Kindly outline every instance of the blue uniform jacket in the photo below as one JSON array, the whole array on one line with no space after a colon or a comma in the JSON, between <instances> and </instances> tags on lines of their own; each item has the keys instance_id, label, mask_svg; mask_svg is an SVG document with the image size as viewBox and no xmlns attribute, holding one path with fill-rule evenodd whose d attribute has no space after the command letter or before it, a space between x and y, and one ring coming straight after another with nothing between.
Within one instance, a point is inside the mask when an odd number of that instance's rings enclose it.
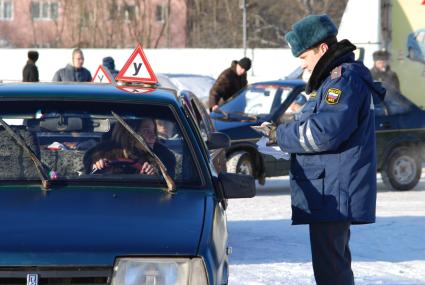
<instances>
[{"instance_id":1,"label":"blue uniform jacket","mask_svg":"<svg viewBox=\"0 0 425 285\"><path fill-rule=\"evenodd\" d=\"M376 166L374 120L374 114L372 96L373 82L369 71L362 63L354 61L354 56L351 52L339 59L338 67L329 72L316 91L311 93L310 97L295 122L279 125L276 135L278 144L282 150L291 153L291 168L290 175L293 224L307 224L320 222L347 221L354 223L371 223L375 221L376 196Z\"/></svg>"}]
</instances>

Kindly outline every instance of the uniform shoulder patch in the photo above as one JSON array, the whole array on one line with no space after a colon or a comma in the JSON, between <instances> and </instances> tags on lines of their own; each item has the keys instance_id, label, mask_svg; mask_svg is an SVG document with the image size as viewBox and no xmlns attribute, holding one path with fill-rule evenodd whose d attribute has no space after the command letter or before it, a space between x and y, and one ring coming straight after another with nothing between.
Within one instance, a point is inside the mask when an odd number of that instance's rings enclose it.
<instances>
[{"instance_id":1,"label":"uniform shoulder patch","mask_svg":"<svg viewBox=\"0 0 425 285\"><path fill-rule=\"evenodd\" d=\"M342 93L342 90L335 88L329 88L326 94L326 95L325 99L328 104L336 104L338 103Z\"/></svg>"},{"instance_id":2,"label":"uniform shoulder patch","mask_svg":"<svg viewBox=\"0 0 425 285\"><path fill-rule=\"evenodd\" d=\"M338 66L334 68L331 72L331 78L332 80L341 77L342 71L342 66Z\"/></svg>"}]
</instances>

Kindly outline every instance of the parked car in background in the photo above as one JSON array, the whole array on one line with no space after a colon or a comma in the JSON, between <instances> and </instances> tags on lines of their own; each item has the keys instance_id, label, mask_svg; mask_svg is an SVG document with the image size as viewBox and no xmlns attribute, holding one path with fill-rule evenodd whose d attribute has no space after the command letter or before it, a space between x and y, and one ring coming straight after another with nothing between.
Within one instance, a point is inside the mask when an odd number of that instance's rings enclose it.
<instances>
[{"instance_id":1,"label":"parked car in background","mask_svg":"<svg viewBox=\"0 0 425 285\"><path fill-rule=\"evenodd\" d=\"M211 133L206 142L186 101L173 90L133 85L114 86L109 84L75 83L2 84L0 90L2 105L0 112L0 224L0 284L183 284L216 285L229 284L229 251L226 217L227 199L252 197L255 193L255 184L252 176L215 171L209 150L229 146L228 136ZM99 157L109 159L107 166L98 168ZM147 161L154 168L154 172L144 172L143 167ZM103 154L94 155L103 149Z\"/></svg>"},{"instance_id":2,"label":"parked car in background","mask_svg":"<svg viewBox=\"0 0 425 285\"><path fill-rule=\"evenodd\" d=\"M227 133L231 139L231 146L227 151L227 170L230 172L250 174L263 183L266 177L289 175L289 161L282 159L277 160L271 156L261 154L257 150L256 143L261 136L250 127L257 126L266 121L272 121L278 123L292 121L308 97L304 92L306 82L300 80L276 80L278 81L260 82L252 84L242 90L231 100L222 105L218 111L210 113L217 131ZM395 90L388 90L384 102L375 97L376 133L378 168L387 187L397 190L409 190L415 187L419 181L422 169L421 165L425 155L425 111L419 108Z\"/></svg>"},{"instance_id":3,"label":"parked car in background","mask_svg":"<svg viewBox=\"0 0 425 285\"><path fill-rule=\"evenodd\" d=\"M195 94L205 106L208 106L208 102L209 92L213 85L216 80L210 76L205 75L193 74L181 74L167 73L163 73L158 75L157 76L160 85L168 88L172 88L178 90L188 90Z\"/></svg>"},{"instance_id":4,"label":"parked car in background","mask_svg":"<svg viewBox=\"0 0 425 285\"><path fill-rule=\"evenodd\" d=\"M425 64L425 29L420 29L415 32L409 33L407 39L407 44L408 58L412 60L421 62Z\"/></svg>"}]
</instances>

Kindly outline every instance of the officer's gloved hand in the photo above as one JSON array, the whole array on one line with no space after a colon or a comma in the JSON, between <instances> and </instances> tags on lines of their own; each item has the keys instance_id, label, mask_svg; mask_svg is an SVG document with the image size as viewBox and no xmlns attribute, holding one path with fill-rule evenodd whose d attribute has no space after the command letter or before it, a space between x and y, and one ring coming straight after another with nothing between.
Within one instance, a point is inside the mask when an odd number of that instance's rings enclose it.
<instances>
[{"instance_id":1,"label":"officer's gloved hand","mask_svg":"<svg viewBox=\"0 0 425 285\"><path fill-rule=\"evenodd\" d=\"M277 126L272 123L268 122L264 122L259 126L254 127L255 130L259 132L264 136L268 138L268 145L271 145L276 143L276 132Z\"/></svg>"}]
</instances>

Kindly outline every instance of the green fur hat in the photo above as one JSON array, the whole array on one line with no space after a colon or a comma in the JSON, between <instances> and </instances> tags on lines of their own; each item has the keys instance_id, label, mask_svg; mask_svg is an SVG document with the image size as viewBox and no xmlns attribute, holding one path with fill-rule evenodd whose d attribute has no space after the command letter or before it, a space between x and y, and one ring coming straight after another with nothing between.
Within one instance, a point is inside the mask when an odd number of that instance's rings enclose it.
<instances>
[{"instance_id":1,"label":"green fur hat","mask_svg":"<svg viewBox=\"0 0 425 285\"><path fill-rule=\"evenodd\" d=\"M319 43L323 40L332 36L336 36L338 32L336 25L332 21L329 16L325 15L310 15L297 22L292 26L292 30L285 35L285 39L288 43L291 49L294 56L297 57L304 52Z\"/></svg>"}]
</instances>

